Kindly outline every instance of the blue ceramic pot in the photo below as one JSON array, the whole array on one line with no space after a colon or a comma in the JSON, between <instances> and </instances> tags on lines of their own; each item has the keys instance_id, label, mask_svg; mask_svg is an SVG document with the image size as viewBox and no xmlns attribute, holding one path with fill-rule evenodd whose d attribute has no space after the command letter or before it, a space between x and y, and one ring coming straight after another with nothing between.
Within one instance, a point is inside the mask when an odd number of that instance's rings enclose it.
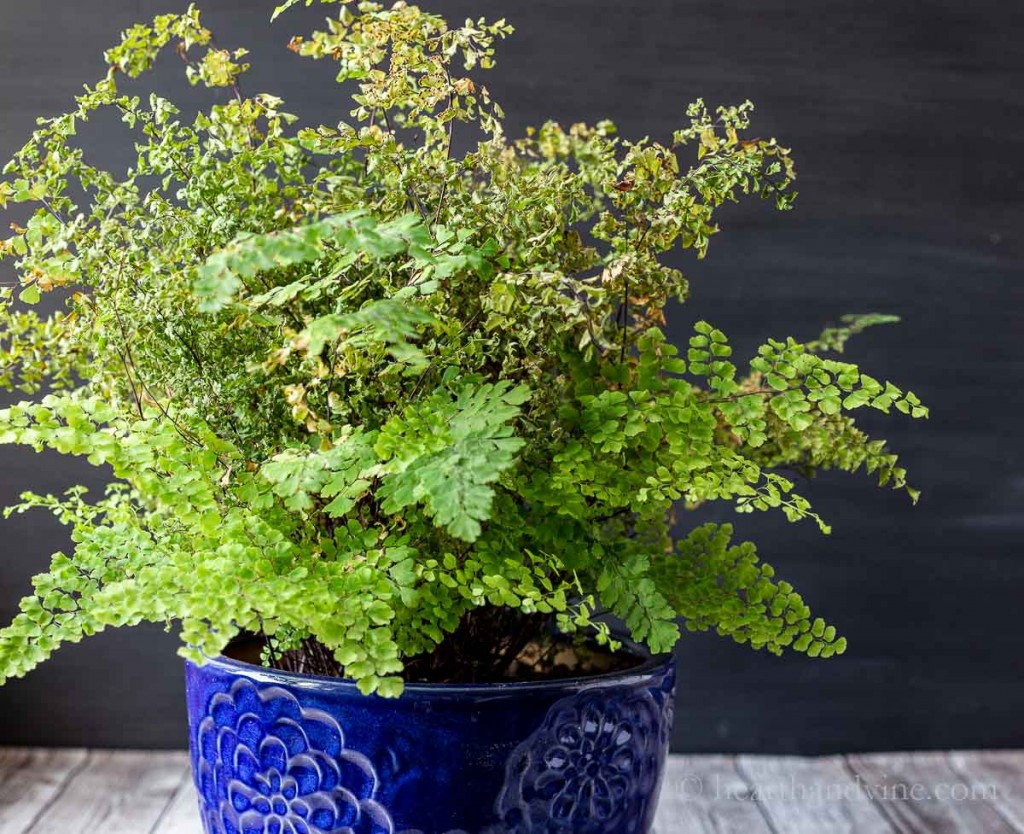
<instances>
[{"instance_id":1,"label":"blue ceramic pot","mask_svg":"<svg viewBox=\"0 0 1024 834\"><path fill-rule=\"evenodd\" d=\"M412 684L398 700L362 696L350 681L288 674L225 658L186 668L192 761L206 834L647 834L651 827L672 725L675 670L671 658L658 656L624 672L568 680L474 685Z\"/></svg>"}]
</instances>

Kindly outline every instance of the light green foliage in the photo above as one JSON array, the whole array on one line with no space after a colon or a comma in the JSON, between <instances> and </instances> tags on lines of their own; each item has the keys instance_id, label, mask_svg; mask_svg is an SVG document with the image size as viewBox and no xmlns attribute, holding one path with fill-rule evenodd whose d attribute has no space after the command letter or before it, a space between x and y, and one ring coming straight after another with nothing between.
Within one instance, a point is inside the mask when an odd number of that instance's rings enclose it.
<instances>
[{"instance_id":1,"label":"light green foliage","mask_svg":"<svg viewBox=\"0 0 1024 834\"><path fill-rule=\"evenodd\" d=\"M517 454L525 440L515 436L512 421L520 416L520 408L529 398L529 389L521 385L511 390L507 381L496 384L468 385L455 397L439 392L407 407L403 413L384 424L374 449L383 462L380 490L381 511L392 516L414 505L421 505L427 516L454 536L467 542L474 542L481 534L481 522L489 519L494 490L490 485L517 463Z\"/></svg>"},{"instance_id":2,"label":"light green foliage","mask_svg":"<svg viewBox=\"0 0 1024 834\"><path fill-rule=\"evenodd\" d=\"M0 680L27 672L65 641L139 621L180 622L188 657L216 652L239 631L261 631L281 650L318 640L365 692L400 694L404 662L448 640L467 612L490 605L549 615L562 627L612 639L604 615L613 614L658 652L672 648L682 623L777 652L787 646L819 657L842 651L844 644L746 544L730 545L731 528L704 526L673 542L674 509L712 501L824 523L782 472L864 468L915 496L896 457L854 425L858 407L927 416L916 396L826 355L884 316L855 317L810 343L769 339L740 377L725 333L701 321L682 352L664 334L666 304L685 300L689 283L664 257L679 247L703 258L716 231L716 208L750 194L789 209L795 172L788 150L772 140L747 137L751 105L710 110L698 101L669 143L620 140L613 124L544 125L512 141L480 76L511 27L477 19L456 28L414 6L340 1L325 29L290 41L293 52L337 64L337 77L353 91L353 108L335 124L299 127L276 96L244 92L245 51L220 49L194 9L131 28L106 58L110 71L63 116L44 120L0 178L0 207L19 203L29 216L0 247L17 272L20 286L0 288L0 385L34 398L0 412L0 441L78 456L111 468L116 480L105 495L26 496L11 512L43 507L71 527L74 548L54 558L0 639ZM122 93L121 76L139 76L168 48L183 58L187 81L212 87L221 102L189 119L164 97ZM100 111L114 111L134 138L137 155L124 174L93 168L75 142L79 127ZM457 131L475 143L465 156L452 150Z\"/></svg>"},{"instance_id":3,"label":"light green foliage","mask_svg":"<svg viewBox=\"0 0 1024 834\"><path fill-rule=\"evenodd\" d=\"M759 562L754 546L749 542L731 546L732 526L707 524L694 530L671 551L656 560L652 572L658 584L669 589L668 596L673 610L685 619L687 628L694 632L714 628L719 634L778 654L787 646L814 656L829 657L845 650L845 639L837 638L835 629L819 619L811 619L810 611L788 583L773 581L774 571L770 566Z\"/></svg>"},{"instance_id":4,"label":"light green foliage","mask_svg":"<svg viewBox=\"0 0 1024 834\"><path fill-rule=\"evenodd\" d=\"M848 340L853 336L870 327L882 324L891 324L900 322L899 316L883 314L851 314L841 316L842 326L826 328L816 341L806 343L806 350L813 352L833 351L842 353Z\"/></svg>"},{"instance_id":5,"label":"light green foliage","mask_svg":"<svg viewBox=\"0 0 1024 834\"><path fill-rule=\"evenodd\" d=\"M374 258L392 257L412 250L425 262L429 257L423 249L431 244L430 238L411 215L386 223L378 224L361 212L351 212L297 227L261 234L243 234L227 246L211 255L198 270L194 289L201 312L217 313L233 300L246 281L266 272L273 272L319 260L328 248L335 253L340 251L364 254Z\"/></svg>"}]
</instances>

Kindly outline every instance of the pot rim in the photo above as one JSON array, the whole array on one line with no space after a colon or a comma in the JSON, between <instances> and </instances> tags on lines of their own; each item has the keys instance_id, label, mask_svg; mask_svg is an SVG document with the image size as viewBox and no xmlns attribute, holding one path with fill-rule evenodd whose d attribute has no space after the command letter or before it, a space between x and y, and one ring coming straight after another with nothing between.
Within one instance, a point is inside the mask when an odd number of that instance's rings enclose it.
<instances>
[{"instance_id":1,"label":"pot rim","mask_svg":"<svg viewBox=\"0 0 1024 834\"><path fill-rule=\"evenodd\" d=\"M434 696L464 695L469 696L507 695L556 690L574 691L594 687L617 685L637 685L648 679L668 670L675 664L673 653L652 654L643 646L630 639L614 638L631 652L643 658L639 664L627 669L590 675L540 680L508 681L477 683L448 683L414 682L405 684L403 695ZM318 684L345 691L364 697L382 697L377 695L365 696L359 691L356 682L350 679L290 672L257 665L220 654L215 657L206 659L202 666L208 666L232 673L243 674L261 682L309 689Z\"/></svg>"}]
</instances>

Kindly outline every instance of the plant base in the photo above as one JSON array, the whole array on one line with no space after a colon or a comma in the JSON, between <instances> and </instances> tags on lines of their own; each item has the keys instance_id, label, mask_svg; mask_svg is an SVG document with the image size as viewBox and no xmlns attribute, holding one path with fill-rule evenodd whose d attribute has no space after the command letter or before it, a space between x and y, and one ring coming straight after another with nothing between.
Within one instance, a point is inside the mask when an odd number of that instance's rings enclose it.
<instances>
[{"instance_id":1,"label":"plant base","mask_svg":"<svg viewBox=\"0 0 1024 834\"><path fill-rule=\"evenodd\" d=\"M671 658L655 657L628 671L564 680L467 685L410 684L400 699L361 696L352 681L289 674L223 658L186 669L193 767L206 834L264 834L268 832L394 834L647 834L652 822L672 725L675 668Z\"/></svg>"}]
</instances>

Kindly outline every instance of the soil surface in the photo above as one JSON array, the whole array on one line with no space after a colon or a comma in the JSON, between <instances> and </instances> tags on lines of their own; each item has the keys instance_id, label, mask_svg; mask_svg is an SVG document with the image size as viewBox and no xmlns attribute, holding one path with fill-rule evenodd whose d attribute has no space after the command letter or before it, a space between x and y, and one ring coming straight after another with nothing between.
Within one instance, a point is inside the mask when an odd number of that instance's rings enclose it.
<instances>
[{"instance_id":1,"label":"soil surface","mask_svg":"<svg viewBox=\"0 0 1024 834\"><path fill-rule=\"evenodd\" d=\"M642 664L646 659L624 647L613 653L607 648L593 643L556 635L552 637L530 640L514 658L502 669L492 669L490 674L482 676L472 663L467 663L464 678L450 668L442 681L438 679L432 666L414 662L407 664L406 681L410 683L439 683L456 684L542 681L591 676L626 671ZM252 636L231 644L224 652L225 656L255 665L265 665L262 658L264 642L260 637ZM276 663L271 665L288 671L303 673L296 658L289 664ZM308 673L322 675L324 670L318 669Z\"/></svg>"}]
</instances>

